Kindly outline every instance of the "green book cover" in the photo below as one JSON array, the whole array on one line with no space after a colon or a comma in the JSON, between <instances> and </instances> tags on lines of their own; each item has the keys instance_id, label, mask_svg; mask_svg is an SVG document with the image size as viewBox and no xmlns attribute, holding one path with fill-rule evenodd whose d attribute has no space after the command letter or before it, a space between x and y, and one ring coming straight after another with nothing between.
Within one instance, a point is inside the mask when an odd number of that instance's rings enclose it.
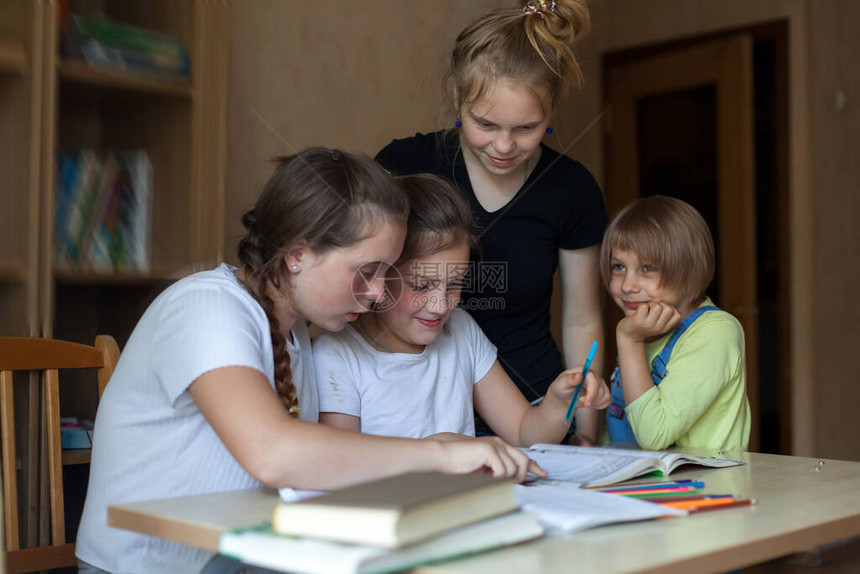
<instances>
[{"instance_id":1,"label":"green book cover","mask_svg":"<svg viewBox=\"0 0 860 574\"><path fill-rule=\"evenodd\" d=\"M250 528L229 531L220 535L219 553L246 563L301 574L382 574L507 546L539 537L544 533L537 515L515 512L452 530L416 544L396 549L391 549L342 543L310 538L302 538L280 535L273 531L270 522Z\"/></svg>"}]
</instances>

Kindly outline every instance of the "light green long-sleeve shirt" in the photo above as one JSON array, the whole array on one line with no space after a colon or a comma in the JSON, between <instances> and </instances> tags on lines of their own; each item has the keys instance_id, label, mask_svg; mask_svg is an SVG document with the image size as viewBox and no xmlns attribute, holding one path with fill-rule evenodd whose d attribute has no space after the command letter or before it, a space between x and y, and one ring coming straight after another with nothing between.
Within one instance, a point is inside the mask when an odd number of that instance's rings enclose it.
<instances>
[{"instance_id":1,"label":"light green long-sleeve shirt","mask_svg":"<svg viewBox=\"0 0 860 574\"><path fill-rule=\"evenodd\" d=\"M707 312L697 319L677 341L667 366L667 375L660 384L648 390L626 407L626 415L640 446L647 450L662 450L674 444L681 447L699 447L729 450L747 450L750 432L750 411L745 384L744 334L741 325L731 314L720 310ZM645 345L649 365L664 347L671 335L667 335ZM702 305L713 305L709 298Z\"/></svg>"}]
</instances>

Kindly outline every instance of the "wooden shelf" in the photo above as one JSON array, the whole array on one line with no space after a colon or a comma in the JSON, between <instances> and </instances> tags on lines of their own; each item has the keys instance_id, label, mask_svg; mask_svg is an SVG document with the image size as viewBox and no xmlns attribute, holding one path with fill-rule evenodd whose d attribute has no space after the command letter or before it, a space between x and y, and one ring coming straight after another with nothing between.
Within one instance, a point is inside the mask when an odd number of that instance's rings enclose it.
<instances>
[{"instance_id":1,"label":"wooden shelf","mask_svg":"<svg viewBox=\"0 0 860 574\"><path fill-rule=\"evenodd\" d=\"M23 75L27 73L27 56L22 42L16 40L0 39L0 73L10 73Z\"/></svg>"},{"instance_id":2,"label":"wooden shelf","mask_svg":"<svg viewBox=\"0 0 860 574\"><path fill-rule=\"evenodd\" d=\"M21 264L10 262L4 262L0 261L0 281L15 282L25 282L27 279L27 272L24 266Z\"/></svg>"},{"instance_id":3,"label":"wooden shelf","mask_svg":"<svg viewBox=\"0 0 860 574\"><path fill-rule=\"evenodd\" d=\"M183 99L191 99L193 94L190 80L171 80L149 75L128 72L123 70L93 67L80 60L62 59L59 64L59 75L62 80L74 84L138 93L175 97Z\"/></svg>"},{"instance_id":4,"label":"wooden shelf","mask_svg":"<svg viewBox=\"0 0 860 574\"><path fill-rule=\"evenodd\" d=\"M68 285L147 285L163 281L171 281L183 276L175 274L129 272L99 272L83 270L63 269L55 269L53 275L56 283Z\"/></svg>"},{"instance_id":5,"label":"wooden shelf","mask_svg":"<svg viewBox=\"0 0 860 574\"><path fill-rule=\"evenodd\" d=\"M84 464L89 464L91 459L91 449L64 449L62 452L62 465L64 466Z\"/></svg>"}]
</instances>

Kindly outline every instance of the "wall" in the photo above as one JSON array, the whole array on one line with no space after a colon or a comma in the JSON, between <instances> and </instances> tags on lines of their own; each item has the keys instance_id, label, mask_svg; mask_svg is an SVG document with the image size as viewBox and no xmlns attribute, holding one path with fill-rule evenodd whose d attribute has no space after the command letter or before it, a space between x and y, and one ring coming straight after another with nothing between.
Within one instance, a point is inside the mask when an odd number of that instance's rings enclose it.
<instances>
[{"instance_id":1,"label":"wall","mask_svg":"<svg viewBox=\"0 0 860 574\"><path fill-rule=\"evenodd\" d=\"M451 1L437 0L378 0L354 2L339 0L316 0L312 2L273 0L249 0L233 4L231 74L228 125L230 135L226 215L227 259L235 259L236 237L243 231L238 219L251 204L273 169L268 160L316 144L373 154L392 139L441 128L442 93L441 83L454 38L468 22L505 2L486 0Z\"/></svg>"},{"instance_id":2,"label":"wall","mask_svg":"<svg viewBox=\"0 0 860 574\"><path fill-rule=\"evenodd\" d=\"M792 311L793 450L796 454L860 460L860 446L854 446L854 406L860 399L859 378L850 361L860 339L858 273L852 248L860 244L858 181L860 174L858 139L858 74L850 54L860 52L860 40L850 32L858 28L860 5L846 0L668 0L595 0L592 4L592 33L576 51L587 81L557 112L550 144L583 162L602 183L603 165L601 58L604 53L782 19L789 20L790 158L791 289ZM493 7L510 6L513 2L494 0L368 0L353 3L325 0L309 3L255 0L234 5L232 38L226 254L233 257L240 213L247 209L270 172L269 157L317 144L373 153L391 138L441 127L440 81L454 37L463 26ZM837 104L837 91L846 94L846 104Z\"/></svg>"},{"instance_id":3,"label":"wall","mask_svg":"<svg viewBox=\"0 0 860 574\"><path fill-rule=\"evenodd\" d=\"M812 287L810 306L814 308L814 380L816 453L829 457L860 460L857 433L860 429L856 408L860 398L860 378L853 362L860 340L860 261L856 253L860 244L860 167L860 70L852 54L860 53L860 40L856 32L860 24L860 4L847 0L815 0L810 11L810 53L812 184L813 194Z\"/></svg>"}]
</instances>

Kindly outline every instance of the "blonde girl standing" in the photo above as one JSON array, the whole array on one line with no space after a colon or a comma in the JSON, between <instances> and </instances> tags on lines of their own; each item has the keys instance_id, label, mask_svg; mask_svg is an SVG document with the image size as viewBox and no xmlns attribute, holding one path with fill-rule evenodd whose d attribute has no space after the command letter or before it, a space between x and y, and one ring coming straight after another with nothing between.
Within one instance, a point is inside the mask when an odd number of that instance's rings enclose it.
<instances>
[{"instance_id":1,"label":"blonde girl standing","mask_svg":"<svg viewBox=\"0 0 860 574\"><path fill-rule=\"evenodd\" d=\"M607 222L601 193L591 174L579 163L541 143L550 128L551 115L570 84L579 84L582 75L571 45L587 33L591 22L585 0L530 1L519 8L492 12L464 29L456 40L446 81L447 102L456 121L452 129L394 141L378 153L377 160L396 175L429 172L452 181L468 199L477 225L480 247L472 256L476 264L470 284L472 288L463 292L463 305L497 348L500 363L528 400L539 403L551 383L567 366L582 364L593 341L603 341L598 266L599 245ZM561 273L563 307L561 353L550 332L550 308L555 270ZM597 415L587 410L577 416L579 434L593 441L597 435ZM601 373L601 357L596 358L594 370Z\"/></svg>"}]
</instances>

